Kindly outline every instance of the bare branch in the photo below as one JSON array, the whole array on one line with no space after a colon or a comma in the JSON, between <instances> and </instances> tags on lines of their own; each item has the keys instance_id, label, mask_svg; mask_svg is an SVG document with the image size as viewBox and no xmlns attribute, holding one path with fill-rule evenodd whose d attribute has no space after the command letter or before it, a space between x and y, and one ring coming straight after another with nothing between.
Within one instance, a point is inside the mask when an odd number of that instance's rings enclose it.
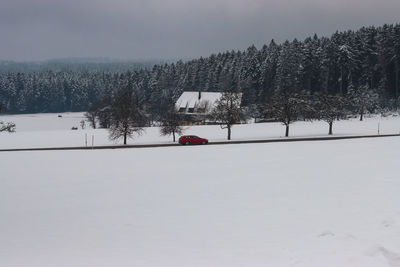
<instances>
[{"instance_id":1,"label":"bare branch","mask_svg":"<svg viewBox=\"0 0 400 267\"><path fill-rule=\"evenodd\" d=\"M9 122L7 123L0 121L0 132L15 132L16 130L16 125L13 123Z\"/></svg>"}]
</instances>

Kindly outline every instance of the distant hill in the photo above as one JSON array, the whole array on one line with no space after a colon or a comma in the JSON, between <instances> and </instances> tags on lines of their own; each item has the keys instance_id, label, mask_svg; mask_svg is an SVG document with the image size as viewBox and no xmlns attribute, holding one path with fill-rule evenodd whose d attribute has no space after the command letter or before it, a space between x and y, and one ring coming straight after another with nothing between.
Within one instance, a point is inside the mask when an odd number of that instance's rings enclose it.
<instances>
[{"instance_id":1,"label":"distant hill","mask_svg":"<svg viewBox=\"0 0 400 267\"><path fill-rule=\"evenodd\" d=\"M167 60L117 60L105 58L67 58L63 59L55 59L43 61L24 62L6 61L0 60L0 73L21 73L44 72L48 71L61 72L123 72L144 69L149 69L158 64L162 64L172 62Z\"/></svg>"},{"instance_id":2,"label":"distant hill","mask_svg":"<svg viewBox=\"0 0 400 267\"><path fill-rule=\"evenodd\" d=\"M302 41L296 39L281 43L271 42L259 48L251 45L246 51L228 51L196 59L172 62L163 61L115 61L107 59L59 59L42 62L25 63L7 62L0 63L0 102L5 113L28 113L78 111L85 111L91 106L113 97L118 90L129 89L134 92L138 102L144 105L153 117L159 116L186 91L207 92L240 91L242 95L242 104L252 110L268 101L274 93L284 91L296 91L308 96L325 94L345 96L350 99L357 95L363 95L373 99L378 98L380 106L386 109L397 109L400 105L400 24L392 24L379 27L363 27L356 31L335 32L329 37L310 36Z\"/></svg>"}]
</instances>

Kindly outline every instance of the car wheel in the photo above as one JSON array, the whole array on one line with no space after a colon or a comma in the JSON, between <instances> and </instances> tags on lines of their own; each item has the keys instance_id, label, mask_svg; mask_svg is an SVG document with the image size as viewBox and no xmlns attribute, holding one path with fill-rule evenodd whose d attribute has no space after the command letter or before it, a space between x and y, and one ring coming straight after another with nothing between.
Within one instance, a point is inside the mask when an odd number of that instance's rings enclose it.
<instances>
[{"instance_id":1,"label":"car wheel","mask_svg":"<svg viewBox=\"0 0 400 267\"><path fill-rule=\"evenodd\" d=\"M206 141L202 141L202 145L205 145L206 143Z\"/></svg>"},{"instance_id":2,"label":"car wheel","mask_svg":"<svg viewBox=\"0 0 400 267\"><path fill-rule=\"evenodd\" d=\"M190 144L187 140L185 143L185 145L189 145Z\"/></svg>"}]
</instances>

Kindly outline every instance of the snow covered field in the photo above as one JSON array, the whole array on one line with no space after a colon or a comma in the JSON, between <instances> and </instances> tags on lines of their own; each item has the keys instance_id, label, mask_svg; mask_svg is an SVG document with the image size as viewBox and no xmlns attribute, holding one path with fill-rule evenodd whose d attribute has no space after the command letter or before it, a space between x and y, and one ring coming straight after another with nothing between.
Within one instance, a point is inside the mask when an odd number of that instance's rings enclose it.
<instances>
[{"instance_id":1,"label":"snow covered field","mask_svg":"<svg viewBox=\"0 0 400 267\"><path fill-rule=\"evenodd\" d=\"M400 137L316 142L179 147L117 150L20 152L0 152L0 266L11 267L92 267L165 266L169 267L304 266L400 267L400 180L398 172L400 153ZM0 134L1 146L36 146L57 141L70 145L78 145L70 141L74 135L78 143L84 131L65 131L81 119L63 115L65 125L50 117L44 120L53 121L37 130L37 123L30 125L22 123L25 117L13 117L20 131L14 135ZM237 125L233 130L234 139L249 138L280 137L285 129L278 124ZM334 129L337 134L376 133L377 119L368 119L364 122L352 121L339 122ZM326 135L327 128L325 123L296 123L292 129L293 136ZM213 136L216 140L225 138L225 132L213 126L191 128L190 133ZM383 133L397 133L400 121L396 118L382 120ZM170 142L168 138L160 138L154 128L135 142ZM106 132L101 140L101 130L96 130L96 140L107 142ZM31 142L22 140L31 137Z\"/></svg>"},{"instance_id":2,"label":"snow covered field","mask_svg":"<svg viewBox=\"0 0 400 267\"><path fill-rule=\"evenodd\" d=\"M60 119L56 114L43 114L4 116L0 116L0 120L16 122L17 128L17 132L12 134L4 133L0 133L0 148L58 147L63 146L85 146L85 137L87 134L89 146L91 144L92 136L94 136L94 145L104 145L121 144L121 141L117 143L109 140L107 130L101 129L92 130L87 122L86 129L82 130L71 131L71 126L79 127L80 121L84 119L83 113L64 113ZM362 122L356 119L335 122L333 130L335 135L365 135L378 133L378 122L380 125L380 134L395 134L400 133L400 117L388 117L384 118L376 117L372 118L367 118ZM258 124L235 125L232 131L232 140L258 139L275 138L284 138L284 126L280 123L256 123ZM291 137L327 136L328 130L328 124L324 122L297 122L291 125L290 132ZM187 128L184 134L195 134L213 141L217 141L226 140L227 132L218 126L193 126ZM172 137L166 136L160 136L159 127L146 128L144 135L128 140L128 144L168 143L172 143Z\"/></svg>"}]
</instances>

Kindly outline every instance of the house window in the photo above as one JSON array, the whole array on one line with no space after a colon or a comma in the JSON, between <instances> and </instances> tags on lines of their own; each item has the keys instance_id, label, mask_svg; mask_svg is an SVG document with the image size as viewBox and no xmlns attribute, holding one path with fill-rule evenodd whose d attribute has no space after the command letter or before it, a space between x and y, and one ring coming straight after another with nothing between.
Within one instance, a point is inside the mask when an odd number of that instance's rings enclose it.
<instances>
[{"instance_id":1,"label":"house window","mask_svg":"<svg viewBox=\"0 0 400 267\"><path fill-rule=\"evenodd\" d=\"M183 113L187 110L185 109L187 108L181 107L178 112Z\"/></svg>"},{"instance_id":2,"label":"house window","mask_svg":"<svg viewBox=\"0 0 400 267\"><path fill-rule=\"evenodd\" d=\"M189 108L188 111L188 113L194 113L194 108Z\"/></svg>"}]
</instances>

